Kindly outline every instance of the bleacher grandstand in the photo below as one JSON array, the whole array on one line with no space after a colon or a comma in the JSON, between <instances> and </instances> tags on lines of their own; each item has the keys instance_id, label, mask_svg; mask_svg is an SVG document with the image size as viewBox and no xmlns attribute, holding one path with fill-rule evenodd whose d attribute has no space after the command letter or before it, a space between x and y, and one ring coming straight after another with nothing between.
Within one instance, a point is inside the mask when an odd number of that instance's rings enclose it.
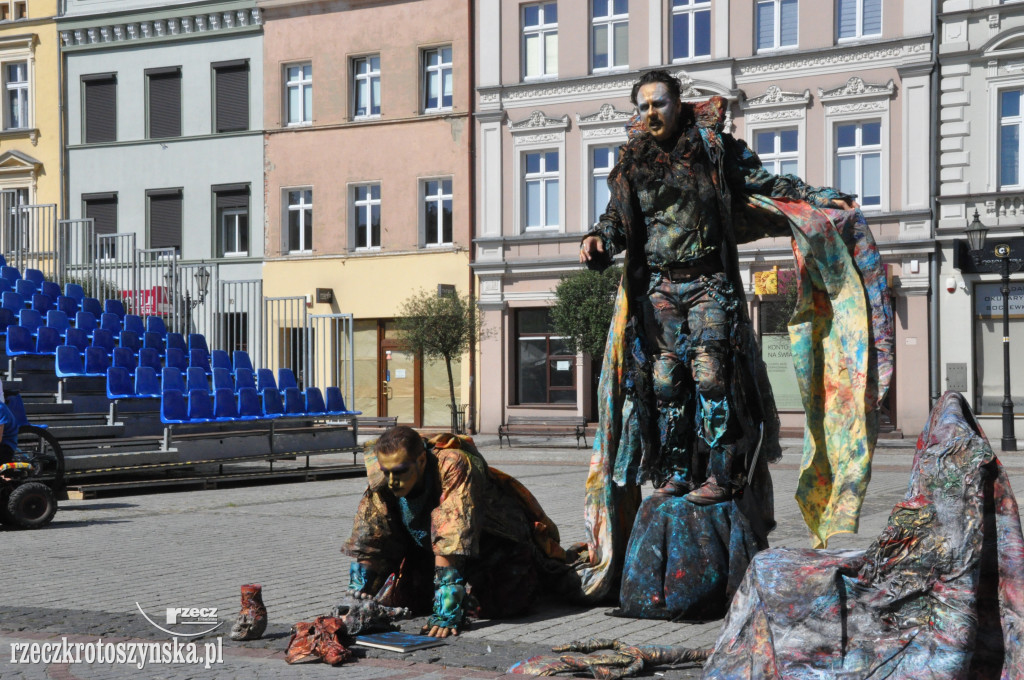
<instances>
[{"instance_id":1,"label":"bleacher grandstand","mask_svg":"<svg viewBox=\"0 0 1024 680\"><path fill-rule=\"evenodd\" d=\"M145 286L138 267L131 271L131 286L95 266L75 280L53 251L38 261L44 268L28 267L24 258L10 263L0 254L0 334L5 357L4 389L20 392L30 423L45 426L63 448L69 496L82 497L110 489L169 484L214 484L278 475L309 478L362 470L356 466L358 412L345 405L352 398L351 363L351 317L332 315L333 353L326 361L337 367L333 376L321 370L312 352L277 351L265 340L256 359L238 346L238 333L220 331L213 342L200 330L195 301L206 299L174 287L187 278L173 257L151 260L168 286ZM312 326L324 319L303 318L305 337L328 338L330 334ZM284 332L262 319L266 337L280 338ZM92 253L112 252L97 235ZM260 300L265 315L275 301ZM294 369L281 359L302 361ZM296 461L282 469L281 460Z\"/></svg>"}]
</instances>

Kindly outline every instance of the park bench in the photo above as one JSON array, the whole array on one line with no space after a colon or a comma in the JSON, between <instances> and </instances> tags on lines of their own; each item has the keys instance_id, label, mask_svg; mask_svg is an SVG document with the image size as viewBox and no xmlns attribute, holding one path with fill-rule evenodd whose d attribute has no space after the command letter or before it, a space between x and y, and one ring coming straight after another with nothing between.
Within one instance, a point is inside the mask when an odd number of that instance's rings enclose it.
<instances>
[{"instance_id":1,"label":"park bench","mask_svg":"<svg viewBox=\"0 0 1024 680\"><path fill-rule=\"evenodd\" d=\"M358 416L355 420L356 433L365 433L369 432L374 433L378 432L382 433L386 430L397 425L397 416L366 417L362 416Z\"/></svg>"},{"instance_id":2,"label":"park bench","mask_svg":"<svg viewBox=\"0 0 1024 680\"><path fill-rule=\"evenodd\" d=\"M542 436L553 435L575 435L578 449L581 438L586 447L586 431L587 421L585 417L579 416L540 416L508 415L504 424L500 425L498 431L500 448L502 444L502 436L506 439L511 447L510 434Z\"/></svg>"}]
</instances>

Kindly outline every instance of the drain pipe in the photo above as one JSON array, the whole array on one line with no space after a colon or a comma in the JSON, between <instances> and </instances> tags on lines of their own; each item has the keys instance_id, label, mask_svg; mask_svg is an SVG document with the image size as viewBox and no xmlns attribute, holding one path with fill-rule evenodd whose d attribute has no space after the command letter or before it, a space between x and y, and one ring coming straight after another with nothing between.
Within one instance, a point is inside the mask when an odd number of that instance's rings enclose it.
<instances>
[{"instance_id":1,"label":"drain pipe","mask_svg":"<svg viewBox=\"0 0 1024 680\"><path fill-rule=\"evenodd\" d=\"M937 231L939 178L939 154L938 143L940 119L939 105L941 100L940 87L939 42L939 27L937 2L933 0L932 25L933 46L932 50L933 68L931 78L932 87L931 124L933 133L930 137L930 167L932 175L931 207L933 251L930 256L929 280L929 375L930 409L937 404L941 393L940 372L939 317L940 313L939 294L939 270L942 257L941 248L935 237Z\"/></svg>"},{"instance_id":2,"label":"drain pipe","mask_svg":"<svg viewBox=\"0 0 1024 680\"><path fill-rule=\"evenodd\" d=\"M475 304L475 275L472 267L475 257L475 249L473 243L476 231L476 193L477 189L476 174L475 95L475 51L476 47L475 34L475 0L467 0L468 30L468 65L469 79L468 116L468 182L469 186L468 205L469 232L468 255L468 296L471 304ZM469 354L469 392L466 419L466 426L468 431L475 434L477 430L476 413L476 365L477 339L474 334L470 339ZM477 306L476 314L482 313Z\"/></svg>"}]
</instances>

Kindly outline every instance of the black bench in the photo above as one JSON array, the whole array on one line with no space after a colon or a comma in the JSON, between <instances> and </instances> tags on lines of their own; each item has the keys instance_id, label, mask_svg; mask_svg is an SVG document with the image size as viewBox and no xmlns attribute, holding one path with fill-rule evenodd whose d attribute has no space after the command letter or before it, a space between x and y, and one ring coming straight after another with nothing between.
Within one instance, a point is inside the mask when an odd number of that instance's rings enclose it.
<instances>
[{"instance_id":1,"label":"black bench","mask_svg":"<svg viewBox=\"0 0 1024 680\"><path fill-rule=\"evenodd\" d=\"M581 438L586 447L586 431L587 421L585 417L579 416L526 416L508 415L505 423L499 426L499 446L502 447L502 436L506 439L511 447L510 434L542 436L549 435L575 435L578 449Z\"/></svg>"}]
</instances>

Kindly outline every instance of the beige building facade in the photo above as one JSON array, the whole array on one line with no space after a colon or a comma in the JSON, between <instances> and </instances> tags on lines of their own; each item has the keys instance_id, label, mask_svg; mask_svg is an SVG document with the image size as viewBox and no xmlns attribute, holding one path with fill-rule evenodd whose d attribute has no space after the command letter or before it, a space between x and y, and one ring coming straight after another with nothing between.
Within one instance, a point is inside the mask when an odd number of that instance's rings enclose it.
<instances>
[{"instance_id":1,"label":"beige building facade","mask_svg":"<svg viewBox=\"0 0 1024 680\"><path fill-rule=\"evenodd\" d=\"M355 400L351 406L369 416L397 416L400 423L428 427L447 427L450 423L447 373L443 362L426 361L404 346L394 324L403 302L418 290L474 293L470 268L470 229L474 180L470 159L473 142L471 83L472 62L469 4L455 0L387 1L383 2L262 0L257 3L264 15L265 239L264 295L270 298L308 296L308 315L350 314L354 316ZM470 404L472 365L469 354L454 367L456 397L460 404Z\"/></svg>"},{"instance_id":2,"label":"beige building facade","mask_svg":"<svg viewBox=\"0 0 1024 680\"><path fill-rule=\"evenodd\" d=\"M481 430L494 432L509 414L563 413L595 419L594 396L598 368L588 357L567 355L546 314L559 278L578 269L578 242L602 212L607 198L606 177L625 138L624 124L634 111L628 95L639 71L662 66L681 77L687 102L719 94L729 100L729 124L775 172L797 174L813 185L832 185L857 195L877 240L893 286L896 327L896 371L884 418L886 431L913 436L923 425L930 405L924 377L929 374L929 298L934 250L932 196L933 14L923 2L867 0L757 0L607 0L532 2L478 0L479 55L477 101L479 187L474 263L485 324L500 331L481 342L480 370ZM793 267L789 242L780 238L741 246L741 267L753 318L767 352L789 341L767 322L786 296L755 296L753 282L756 272ZM784 427L793 434L803 428L803 415L787 352L783 361L768 361Z\"/></svg>"}]
</instances>

